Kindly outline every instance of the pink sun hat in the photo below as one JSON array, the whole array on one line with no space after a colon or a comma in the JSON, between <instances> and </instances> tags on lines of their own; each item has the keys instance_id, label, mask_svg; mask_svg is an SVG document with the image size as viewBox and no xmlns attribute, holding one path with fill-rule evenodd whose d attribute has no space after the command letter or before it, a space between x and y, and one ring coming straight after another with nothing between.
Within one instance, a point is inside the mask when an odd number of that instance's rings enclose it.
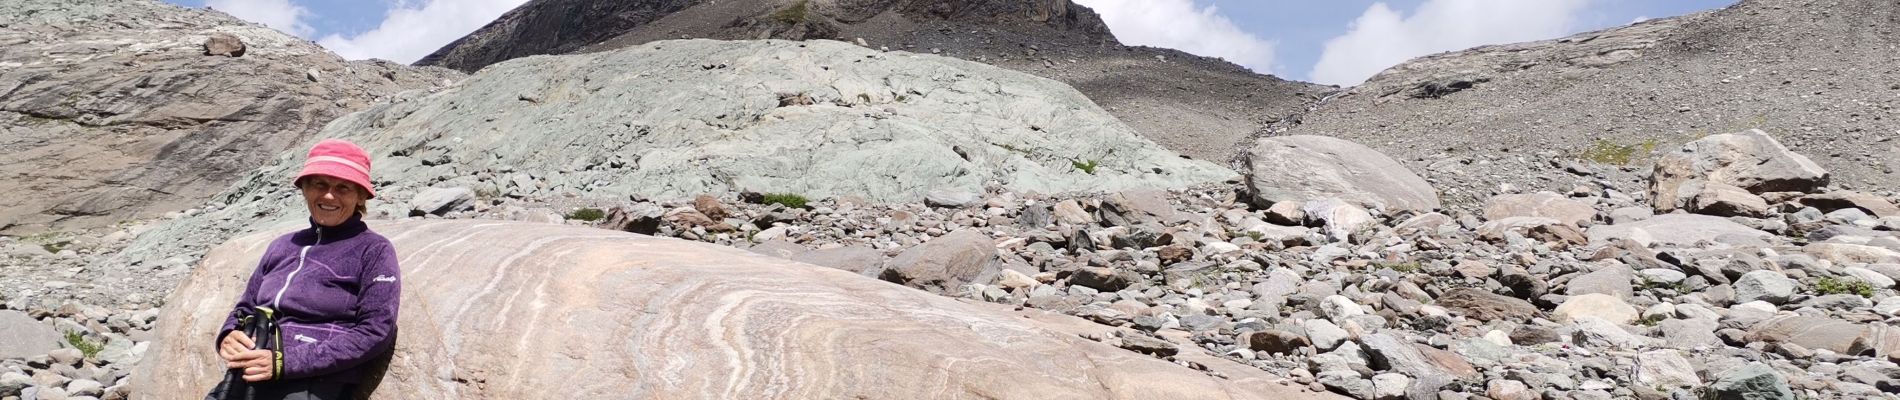
<instances>
[{"instance_id":1,"label":"pink sun hat","mask_svg":"<svg viewBox=\"0 0 1900 400\"><path fill-rule=\"evenodd\" d=\"M304 178L313 175L325 175L354 183L368 192L369 198L375 198L375 192L369 181L370 161L368 154L354 143L340 139L325 139L316 144L310 151L302 169L293 182L300 181Z\"/></svg>"}]
</instances>

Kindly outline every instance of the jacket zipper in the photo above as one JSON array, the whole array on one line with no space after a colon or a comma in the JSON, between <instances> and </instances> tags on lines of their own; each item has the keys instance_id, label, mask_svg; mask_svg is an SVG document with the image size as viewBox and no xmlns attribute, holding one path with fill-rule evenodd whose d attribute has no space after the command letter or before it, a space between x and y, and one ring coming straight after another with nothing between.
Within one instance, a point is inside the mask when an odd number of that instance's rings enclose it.
<instances>
[{"instance_id":1,"label":"jacket zipper","mask_svg":"<svg viewBox=\"0 0 1900 400\"><path fill-rule=\"evenodd\" d=\"M292 283L295 277L304 267L306 260L308 251L313 247L321 244L323 230L320 227L315 229L317 236L316 242L311 245L305 246L300 249L299 260L297 267L293 271L288 274L284 283L273 299L271 305L272 309L281 309L279 306L282 297Z\"/></svg>"}]
</instances>

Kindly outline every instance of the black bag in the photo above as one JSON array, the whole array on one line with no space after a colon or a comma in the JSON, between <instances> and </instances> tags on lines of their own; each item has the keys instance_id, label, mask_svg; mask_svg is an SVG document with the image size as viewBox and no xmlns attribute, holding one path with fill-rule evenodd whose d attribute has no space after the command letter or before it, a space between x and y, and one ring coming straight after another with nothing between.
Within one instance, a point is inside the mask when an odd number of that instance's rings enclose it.
<instances>
[{"instance_id":1,"label":"black bag","mask_svg":"<svg viewBox=\"0 0 1900 400\"><path fill-rule=\"evenodd\" d=\"M252 309L238 309L234 311L238 324L237 330L252 338L257 349L281 350L281 334L274 310L267 307L260 307ZM248 400L254 398L256 389L254 384L244 381L242 369L228 369L224 379L207 394L205 400Z\"/></svg>"}]
</instances>

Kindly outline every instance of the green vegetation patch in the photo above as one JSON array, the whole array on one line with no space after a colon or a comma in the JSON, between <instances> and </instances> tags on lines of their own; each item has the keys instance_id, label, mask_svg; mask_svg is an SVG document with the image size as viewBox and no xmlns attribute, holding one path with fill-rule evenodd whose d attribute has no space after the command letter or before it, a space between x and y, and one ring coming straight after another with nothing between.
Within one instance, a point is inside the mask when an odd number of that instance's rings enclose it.
<instances>
[{"instance_id":1,"label":"green vegetation patch","mask_svg":"<svg viewBox=\"0 0 1900 400\"><path fill-rule=\"evenodd\" d=\"M773 13L770 18L775 21L788 24L795 24L807 21L809 17L810 7L808 0L799 0L791 6Z\"/></svg>"},{"instance_id":2,"label":"green vegetation patch","mask_svg":"<svg viewBox=\"0 0 1900 400\"><path fill-rule=\"evenodd\" d=\"M1598 139L1593 145L1582 154L1582 158L1598 163L1618 165L1629 165L1634 161L1640 160L1639 155L1647 155L1655 149L1659 143L1655 140L1650 139L1638 144L1623 145L1606 139Z\"/></svg>"},{"instance_id":3,"label":"green vegetation patch","mask_svg":"<svg viewBox=\"0 0 1900 400\"><path fill-rule=\"evenodd\" d=\"M605 217L605 211L595 208L582 208L569 213L565 217L571 220L578 220L591 222L600 220Z\"/></svg>"},{"instance_id":4,"label":"green vegetation patch","mask_svg":"<svg viewBox=\"0 0 1900 400\"><path fill-rule=\"evenodd\" d=\"M1872 298L1874 294L1874 290L1871 284L1858 280L1848 280L1836 279L1832 277L1822 277L1816 281L1813 287L1816 292L1823 295L1842 294L1853 294L1864 297Z\"/></svg>"},{"instance_id":5,"label":"green vegetation patch","mask_svg":"<svg viewBox=\"0 0 1900 400\"><path fill-rule=\"evenodd\" d=\"M66 343L81 351L85 358L92 359L103 349L103 345L86 339L80 332L69 331L64 333Z\"/></svg>"},{"instance_id":6,"label":"green vegetation patch","mask_svg":"<svg viewBox=\"0 0 1900 400\"><path fill-rule=\"evenodd\" d=\"M809 199L796 194L782 193L772 193L763 195L762 204L778 204L790 208L806 208Z\"/></svg>"},{"instance_id":7,"label":"green vegetation patch","mask_svg":"<svg viewBox=\"0 0 1900 400\"><path fill-rule=\"evenodd\" d=\"M1076 169L1092 175L1096 173L1096 171L1099 166L1099 162L1096 160L1089 160L1085 162L1078 160L1076 161L1072 161L1072 166Z\"/></svg>"}]
</instances>

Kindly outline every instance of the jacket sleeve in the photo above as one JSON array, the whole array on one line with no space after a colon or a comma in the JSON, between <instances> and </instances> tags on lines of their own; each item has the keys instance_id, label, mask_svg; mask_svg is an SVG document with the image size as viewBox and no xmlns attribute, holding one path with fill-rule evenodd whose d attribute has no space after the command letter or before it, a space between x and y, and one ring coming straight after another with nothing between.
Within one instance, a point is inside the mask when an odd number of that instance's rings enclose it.
<instances>
[{"instance_id":1,"label":"jacket sleeve","mask_svg":"<svg viewBox=\"0 0 1900 400\"><path fill-rule=\"evenodd\" d=\"M255 306L254 298L256 293L260 288L262 280L267 273L266 268L271 265L270 260L277 250L277 245L273 242L266 250L248 280L246 286L216 337L213 344L214 350L219 348L224 338L231 332L237 329L237 317L241 311Z\"/></svg>"},{"instance_id":2,"label":"jacket sleeve","mask_svg":"<svg viewBox=\"0 0 1900 400\"><path fill-rule=\"evenodd\" d=\"M283 357L283 375L279 378L298 378L327 375L351 368L383 355L393 347L399 307L401 273L394 250L387 242L373 246L365 252L365 269L357 277L361 285L355 308L357 320L345 326L345 331L313 346L293 346Z\"/></svg>"}]
</instances>

